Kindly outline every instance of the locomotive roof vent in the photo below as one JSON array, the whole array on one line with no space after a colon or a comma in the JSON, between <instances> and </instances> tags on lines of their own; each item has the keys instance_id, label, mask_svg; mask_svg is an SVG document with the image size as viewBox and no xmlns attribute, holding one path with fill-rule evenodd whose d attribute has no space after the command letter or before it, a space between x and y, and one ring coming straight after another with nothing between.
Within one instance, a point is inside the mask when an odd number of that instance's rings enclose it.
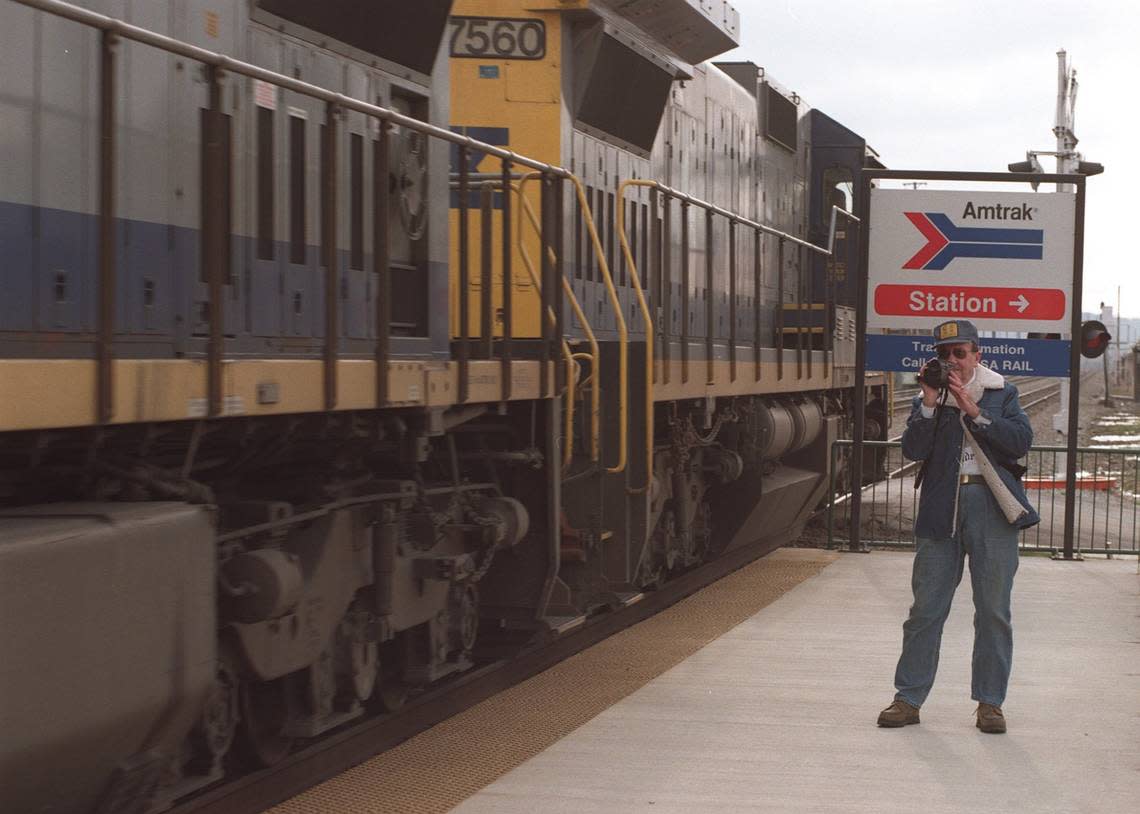
<instances>
[{"instance_id":1,"label":"locomotive roof vent","mask_svg":"<svg viewBox=\"0 0 1140 814\"><path fill-rule=\"evenodd\" d=\"M739 12L725 0L606 0L606 4L616 13L630 21L682 60L695 65L739 46L740 25Z\"/></svg>"},{"instance_id":2,"label":"locomotive roof vent","mask_svg":"<svg viewBox=\"0 0 1140 814\"><path fill-rule=\"evenodd\" d=\"M761 68L753 62L747 61L739 62L714 62L713 64L745 89L751 96L756 97L763 73Z\"/></svg>"}]
</instances>

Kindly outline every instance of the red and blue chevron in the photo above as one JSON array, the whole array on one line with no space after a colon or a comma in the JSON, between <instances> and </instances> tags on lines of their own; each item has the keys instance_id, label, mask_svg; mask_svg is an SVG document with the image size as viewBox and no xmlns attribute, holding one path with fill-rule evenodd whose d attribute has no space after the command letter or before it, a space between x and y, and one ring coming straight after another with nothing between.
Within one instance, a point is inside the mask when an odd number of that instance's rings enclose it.
<instances>
[{"instance_id":1,"label":"red and blue chevron","mask_svg":"<svg viewBox=\"0 0 1140 814\"><path fill-rule=\"evenodd\" d=\"M929 242L903 265L904 269L943 270L957 257L1008 259L1042 259L1044 236L1044 229L1031 229L964 227L956 226L945 213L904 212L906 216Z\"/></svg>"}]
</instances>

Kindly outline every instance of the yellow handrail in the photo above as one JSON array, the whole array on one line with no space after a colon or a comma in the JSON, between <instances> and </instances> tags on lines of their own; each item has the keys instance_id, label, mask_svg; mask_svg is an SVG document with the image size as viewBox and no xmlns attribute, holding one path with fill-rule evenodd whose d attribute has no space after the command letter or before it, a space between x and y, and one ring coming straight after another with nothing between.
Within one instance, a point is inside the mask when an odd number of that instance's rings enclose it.
<instances>
[{"instance_id":1,"label":"yellow handrail","mask_svg":"<svg viewBox=\"0 0 1140 814\"><path fill-rule=\"evenodd\" d=\"M591 362L591 370L590 375L583 380L579 382L579 386L582 387L592 383L594 376L593 358L590 353L576 352L572 354L574 359L589 359Z\"/></svg>"},{"instance_id":2,"label":"yellow handrail","mask_svg":"<svg viewBox=\"0 0 1140 814\"><path fill-rule=\"evenodd\" d=\"M656 188L657 182L653 181L626 179L619 184L617 196L618 200L618 219L617 228L620 241L645 325L645 375L646 479L644 487L629 490L634 494L647 493L652 482L653 476L654 442L654 402L653 398L654 340L652 320L626 234L625 223L625 192L628 186L640 186Z\"/></svg>"},{"instance_id":3,"label":"yellow handrail","mask_svg":"<svg viewBox=\"0 0 1140 814\"><path fill-rule=\"evenodd\" d=\"M577 199L584 215L583 219L588 231L617 321L619 338L619 405L618 426L619 434L618 447L619 455L617 465L607 468L607 473L616 474L625 470L627 458L627 406L626 402L628 387L627 360L628 352L628 333L622 309L596 228L582 182L576 175L570 174L566 178L574 184L577 194ZM600 387L594 387L591 391L596 392Z\"/></svg>"},{"instance_id":4,"label":"yellow handrail","mask_svg":"<svg viewBox=\"0 0 1140 814\"><path fill-rule=\"evenodd\" d=\"M600 390L596 373L600 363L600 353L596 337L579 302L568 280L563 275L561 280L564 291L576 316L581 324L590 346L591 372L586 381L591 382L591 428L590 457L592 462L598 462L600 455ZM541 231L537 217L523 192L526 182L540 176L539 172L524 174L520 182L515 188L521 202L521 211L525 213L536 231ZM529 256L522 244L520 226L520 253L537 289L541 290ZM552 261L557 259L552 247L547 248ZM584 354L573 354L573 358L581 358Z\"/></svg>"},{"instance_id":5,"label":"yellow handrail","mask_svg":"<svg viewBox=\"0 0 1140 814\"><path fill-rule=\"evenodd\" d=\"M574 360L577 355L570 351L568 342L563 337L562 342L564 356L567 361L567 393L564 426L563 468L567 468L572 461L573 449L573 426L575 394L575 380L574 371L577 365ZM518 196L521 205L519 217L520 223L515 233L519 236L519 252L532 283L536 290L541 291L541 285L533 263L522 241L521 220L524 211L536 230L540 229L532 208L523 193L523 186L530 175L524 176L521 184L511 184L512 191ZM568 293L572 307L584 326L591 343L596 359L597 345L573 292L563 278L564 290ZM591 446L591 460L596 462L599 458L597 437L598 427L598 406L595 398L592 419L593 436ZM549 305L546 316L552 325L557 326L557 316ZM548 246L548 252L554 261L556 255Z\"/></svg>"}]
</instances>

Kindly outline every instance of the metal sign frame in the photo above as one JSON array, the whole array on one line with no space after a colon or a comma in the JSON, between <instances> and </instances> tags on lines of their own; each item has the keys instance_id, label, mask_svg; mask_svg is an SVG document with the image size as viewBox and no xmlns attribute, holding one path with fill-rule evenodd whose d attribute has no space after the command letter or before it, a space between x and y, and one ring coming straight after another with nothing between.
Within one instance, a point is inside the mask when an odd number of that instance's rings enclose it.
<instances>
[{"instance_id":1,"label":"metal sign frame","mask_svg":"<svg viewBox=\"0 0 1140 814\"><path fill-rule=\"evenodd\" d=\"M851 471L861 482L852 484L849 551L867 551L861 540L862 468L866 395L866 344L869 277L870 215L870 198L873 180L978 182L987 183L1072 184L1076 192L1073 255L1073 269L1070 311L1070 357L1064 538L1062 559L1073 560L1075 487L1080 375L1080 349L1086 176L1076 174L887 170L867 169L862 172L856 211L860 221L860 255L856 315L856 392Z\"/></svg>"}]
</instances>

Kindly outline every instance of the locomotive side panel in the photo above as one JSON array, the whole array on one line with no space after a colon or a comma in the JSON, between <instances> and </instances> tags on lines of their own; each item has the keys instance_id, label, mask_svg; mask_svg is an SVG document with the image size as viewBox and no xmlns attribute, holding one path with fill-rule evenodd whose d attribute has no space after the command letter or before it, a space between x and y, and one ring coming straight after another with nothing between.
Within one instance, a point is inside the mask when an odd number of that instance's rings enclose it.
<instances>
[{"instance_id":1,"label":"locomotive side panel","mask_svg":"<svg viewBox=\"0 0 1140 814\"><path fill-rule=\"evenodd\" d=\"M203 225L210 212L201 199L210 86L205 66L123 38L113 43L113 275L100 282L99 191L101 36L99 30L12 3L3 8L9 70L4 72L8 155L0 220L13 262L3 270L6 295L0 316L0 372L5 391L22 393L5 404L0 427L82 426L95 420L95 381L107 377L94 362L99 324L110 325L111 422L166 420L201 416L208 397L205 364L212 321L221 322L223 353L231 360L257 358L257 364L230 361L223 379L225 414L299 412L319 407L328 289L336 300L337 357L369 360L345 370L335 398L341 406L375 404L370 363L376 352L377 279L372 242L374 145L379 131L359 114L336 116L336 275L326 280L322 255L325 104L237 74L221 76L217 86L227 195L218 197L226 227L222 296L212 305L203 254ZM442 48L411 68L339 43L308 27L336 18L336 7L323 19L283 0L223 4L176 0L164 4L87 3L93 10L242 59L424 119L445 119L448 88ZM450 353L448 328L431 304L447 300L446 177L428 168L446 163L447 145L394 128L391 139L389 198L391 354L397 358L446 359ZM433 2L419 7L420 28L404 26L405 38L433 48L442 40L447 8ZM98 316L99 291L113 286L113 306L105 321ZM400 399L424 403L426 386L400 390ZM310 358L311 364L270 365L267 359ZM253 394L262 383L276 392L271 400ZM293 14L297 21L280 18L267 9ZM56 359L51 366L36 366L35 359Z\"/></svg>"}]
</instances>

